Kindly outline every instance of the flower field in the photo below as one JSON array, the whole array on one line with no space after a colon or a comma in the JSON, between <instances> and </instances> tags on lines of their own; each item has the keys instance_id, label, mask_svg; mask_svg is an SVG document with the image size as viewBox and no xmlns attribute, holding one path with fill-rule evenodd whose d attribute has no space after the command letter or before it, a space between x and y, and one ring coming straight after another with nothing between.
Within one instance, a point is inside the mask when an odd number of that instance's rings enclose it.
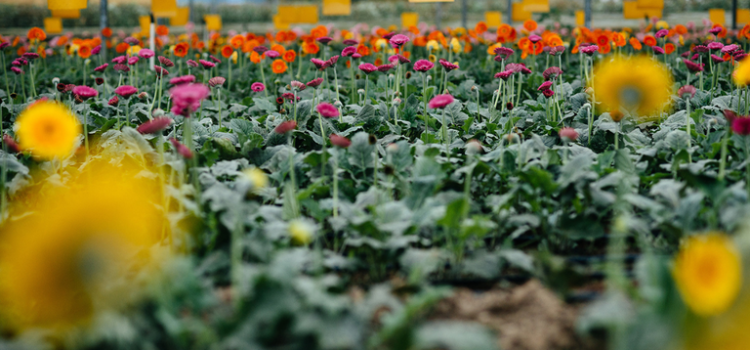
<instances>
[{"instance_id":1,"label":"flower field","mask_svg":"<svg viewBox=\"0 0 750 350\"><path fill-rule=\"evenodd\" d=\"M154 47L140 34L106 29L91 37L54 36L34 27L23 37L0 37L2 141L0 170L0 349L496 349L517 350L608 349L750 349L750 293L747 279L750 256L750 60L746 59L750 25L735 31L719 25L650 21L637 28L589 29L529 21L513 26L436 29L425 24L404 28L322 26L265 33L224 32L173 34L167 26L157 27Z\"/></svg>"}]
</instances>

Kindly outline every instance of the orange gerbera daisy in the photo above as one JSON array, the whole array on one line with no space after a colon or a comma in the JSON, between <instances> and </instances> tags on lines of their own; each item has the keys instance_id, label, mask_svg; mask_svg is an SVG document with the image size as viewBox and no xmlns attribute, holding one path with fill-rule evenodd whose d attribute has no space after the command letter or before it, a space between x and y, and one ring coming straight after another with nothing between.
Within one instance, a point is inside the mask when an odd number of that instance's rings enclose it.
<instances>
[{"instance_id":1,"label":"orange gerbera daisy","mask_svg":"<svg viewBox=\"0 0 750 350\"><path fill-rule=\"evenodd\" d=\"M32 27L28 32L27 36L29 40L37 40L42 41L46 39L46 34L43 29L36 27Z\"/></svg>"},{"instance_id":2,"label":"orange gerbera daisy","mask_svg":"<svg viewBox=\"0 0 750 350\"><path fill-rule=\"evenodd\" d=\"M167 26L163 25L160 25L156 27L156 34L160 36L165 36L169 34L169 29Z\"/></svg>"},{"instance_id":3,"label":"orange gerbera daisy","mask_svg":"<svg viewBox=\"0 0 750 350\"><path fill-rule=\"evenodd\" d=\"M286 50L282 45L276 44L272 46L271 45L271 50L273 50L277 52L281 55L285 55L283 54L287 51Z\"/></svg>"},{"instance_id":4,"label":"orange gerbera daisy","mask_svg":"<svg viewBox=\"0 0 750 350\"><path fill-rule=\"evenodd\" d=\"M282 60L281 59L277 59L273 61L272 65L272 69L273 73L278 74L282 74L286 72L288 67L286 63Z\"/></svg>"},{"instance_id":5,"label":"orange gerbera daisy","mask_svg":"<svg viewBox=\"0 0 750 350\"><path fill-rule=\"evenodd\" d=\"M530 32L536 30L538 26L537 22L533 21L535 20L528 19L530 20L526 20L523 24L524 29L525 29Z\"/></svg>"},{"instance_id":6,"label":"orange gerbera daisy","mask_svg":"<svg viewBox=\"0 0 750 350\"><path fill-rule=\"evenodd\" d=\"M599 47L599 53L603 54L607 54L611 52L611 46L608 42L606 45L600 46Z\"/></svg>"},{"instance_id":7,"label":"orange gerbera daisy","mask_svg":"<svg viewBox=\"0 0 750 350\"><path fill-rule=\"evenodd\" d=\"M64 36L61 36L58 38L57 45L61 47L66 45L68 42L68 37Z\"/></svg>"},{"instance_id":8,"label":"orange gerbera daisy","mask_svg":"<svg viewBox=\"0 0 750 350\"><path fill-rule=\"evenodd\" d=\"M125 53L130 47L130 45L124 42L120 43L116 46L116 52L119 53Z\"/></svg>"},{"instance_id":9,"label":"orange gerbera daisy","mask_svg":"<svg viewBox=\"0 0 750 350\"><path fill-rule=\"evenodd\" d=\"M482 21L479 21L475 27L475 31L479 34L481 34L485 33L488 29L488 27L486 23Z\"/></svg>"},{"instance_id":10,"label":"orange gerbera daisy","mask_svg":"<svg viewBox=\"0 0 750 350\"><path fill-rule=\"evenodd\" d=\"M234 50L232 46L230 45L225 45L222 47L221 54L224 58L230 58L234 52Z\"/></svg>"},{"instance_id":11,"label":"orange gerbera daisy","mask_svg":"<svg viewBox=\"0 0 750 350\"><path fill-rule=\"evenodd\" d=\"M657 45L657 41L655 37L651 35L649 35L644 38L643 42L646 46L651 47Z\"/></svg>"},{"instance_id":12,"label":"orange gerbera daisy","mask_svg":"<svg viewBox=\"0 0 750 350\"><path fill-rule=\"evenodd\" d=\"M245 38L241 35L236 35L231 38L230 43L234 49L241 49L245 42Z\"/></svg>"},{"instance_id":13,"label":"orange gerbera daisy","mask_svg":"<svg viewBox=\"0 0 750 350\"><path fill-rule=\"evenodd\" d=\"M177 44L174 48L174 52L175 56L182 58L186 56L188 53L190 46L187 42L182 42Z\"/></svg>"},{"instance_id":14,"label":"orange gerbera daisy","mask_svg":"<svg viewBox=\"0 0 750 350\"><path fill-rule=\"evenodd\" d=\"M615 32L612 36L612 40L616 46L621 47L625 46L627 43L625 36L620 33Z\"/></svg>"},{"instance_id":15,"label":"orange gerbera daisy","mask_svg":"<svg viewBox=\"0 0 750 350\"><path fill-rule=\"evenodd\" d=\"M86 59L90 57L92 53L91 49L92 48L86 45L82 45L78 50L78 54L82 59Z\"/></svg>"},{"instance_id":16,"label":"orange gerbera daisy","mask_svg":"<svg viewBox=\"0 0 750 350\"><path fill-rule=\"evenodd\" d=\"M635 50L640 51L642 48L642 46L640 42L637 38L633 37L631 37L629 41L630 44Z\"/></svg>"},{"instance_id":17,"label":"orange gerbera daisy","mask_svg":"<svg viewBox=\"0 0 750 350\"><path fill-rule=\"evenodd\" d=\"M285 62L291 63L295 61L296 57L296 53L295 51L290 49L291 50L287 50L283 55L283 58Z\"/></svg>"},{"instance_id":18,"label":"orange gerbera daisy","mask_svg":"<svg viewBox=\"0 0 750 350\"><path fill-rule=\"evenodd\" d=\"M303 45L303 52L306 54L316 54L318 53L320 49L318 45L314 43L306 43L304 44Z\"/></svg>"},{"instance_id":19,"label":"orange gerbera daisy","mask_svg":"<svg viewBox=\"0 0 750 350\"><path fill-rule=\"evenodd\" d=\"M317 26L311 30L311 35L316 39L327 36L328 35L328 31L326 27L321 25Z\"/></svg>"},{"instance_id":20,"label":"orange gerbera daisy","mask_svg":"<svg viewBox=\"0 0 750 350\"><path fill-rule=\"evenodd\" d=\"M105 38L109 38L111 37L113 33L111 29L108 27L104 27L106 28L102 29L101 33Z\"/></svg>"},{"instance_id":21,"label":"orange gerbera daisy","mask_svg":"<svg viewBox=\"0 0 750 350\"><path fill-rule=\"evenodd\" d=\"M255 51L252 51L250 55L250 61L256 64L260 63L260 62L263 57Z\"/></svg>"},{"instance_id":22,"label":"orange gerbera daisy","mask_svg":"<svg viewBox=\"0 0 750 350\"><path fill-rule=\"evenodd\" d=\"M602 35L597 36L596 42L599 47L606 46L604 45L609 45L610 38L605 34L600 34Z\"/></svg>"},{"instance_id":23,"label":"orange gerbera daisy","mask_svg":"<svg viewBox=\"0 0 750 350\"><path fill-rule=\"evenodd\" d=\"M675 49L675 45L671 43L667 43L664 48L666 54L670 54L674 52L676 48Z\"/></svg>"},{"instance_id":24,"label":"orange gerbera daisy","mask_svg":"<svg viewBox=\"0 0 750 350\"><path fill-rule=\"evenodd\" d=\"M364 44L360 44L357 49L357 53L358 53L363 56L367 56L370 55L370 49L366 46Z\"/></svg>"}]
</instances>

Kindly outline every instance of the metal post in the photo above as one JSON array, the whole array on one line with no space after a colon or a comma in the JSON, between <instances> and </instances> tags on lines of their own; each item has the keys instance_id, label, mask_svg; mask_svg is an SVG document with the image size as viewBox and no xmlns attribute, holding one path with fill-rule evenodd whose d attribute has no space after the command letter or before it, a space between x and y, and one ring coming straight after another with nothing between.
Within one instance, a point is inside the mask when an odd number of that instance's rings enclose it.
<instances>
[{"instance_id":1,"label":"metal post","mask_svg":"<svg viewBox=\"0 0 750 350\"><path fill-rule=\"evenodd\" d=\"M737 20L738 0L733 0L732 3L732 27L735 31L738 27Z\"/></svg>"},{"instance_id":2,"label":"metal post","mask_svg":"<svg viewBox=\"0 0 750 350\"><path fill-rule=\"evenodd\" d=\"M513 1L511 0L507 0L506 19L507 24L512 24L512 7Z\"/></svg>"},{"instance_id":3,"label":"metal post","mask_svg":"<svg viewBox=\"0 0 750 350\"><path fill-rule=\"evenodd\" d=\"M441 30L442 26L441 27L442 11L442 2L438 2L436 5L436 16L435 21L437 30Z\"/></svg>"},{"instance_id":4,"label":"metal post","mask_svg":"<svg viewBox=\"0 0 750 350\"><path fill-rule=\"evenodd\" d=\"M210 13L212 14L216 14L216 0L211 0L210 5Z\"/></svg>"},{"instance_id":5,"label":"metal post","mask_svg":"<svg viewBox=\"0 0 750 350\"><path fill-rule=\"evenodd\" d=\"M109 26L108 25L108 5L107 0L100 0L100 31ZM104 38L102 48L101 54L104 60L107 61L107 46L106 42L107 38Z\"/></svg>"},{"instance_id":6,"label":"metal post","mask_svg":"<svg viewBox=\"0 0 750 350\"><path fill-rule=\"evenodd\" d=\"M149 43L150 49L154 52L156 52L155 45L155 19L153 13L152 14L151 12L150 17ZM149 64L150 70L154 71L155 61L155 57L152 56L149 60Z\"/></svg>"},{"instance_id":7,"label":"metal post","mask_svg":"<svg viewBox=\"0 0 750 350\"><path fill-rule=\"evenodd\" d=\"M188 7L189 5L189 22L195 23L194 6L194 0L189 0Z\"/></svg>"},{"instance_id":8,"label":"metal post","mask_svg":"<svg viewBox=\"0 0 750 350\"><path fill-rule=\"evenodd\" d=\"M463 28L467 28L467 16L468 8L467 10L468 4L468 0L462 0L462 26Z\"/></svg>"},{"instance_id":9,"label":"metal post","mask_svg":"<svg viewBox=\"0 0 750 350\"><path fill-rule=\"evenodd\" d=\"M585 5L584 9L585 13L585 27L590 28L591 28L592 13L591 4L591 0L585 0Z\"/></svg>"}]
</instances>

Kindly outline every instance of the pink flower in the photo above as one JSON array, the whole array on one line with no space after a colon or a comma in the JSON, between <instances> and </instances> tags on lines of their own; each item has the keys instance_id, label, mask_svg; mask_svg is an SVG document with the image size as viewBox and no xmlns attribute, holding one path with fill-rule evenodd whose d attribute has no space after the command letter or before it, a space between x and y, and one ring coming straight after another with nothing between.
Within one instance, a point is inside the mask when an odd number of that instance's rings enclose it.
<instances>
[{"instance_id":1,"label":"pink flower","mask_svg":"<svg viewBox=\"0 0 750 350\"><path fill-rule=\"evenodd\" d=\"M391 37L389 41L391 45L395 48L398 48L410 41L410 39L405 35L401 34L397 34L392 37Z\"/></svg>"},{"instance_id":2,"label":"pink flower","mask_svg":"<svg viewBox=\"0 0 750 350\"><path fill-rule=\"evenodd\" d=\"M170 84L175 85L179 85L191 83L195 82L196 78L192 75L187 75L185 76L178 77L172 78L169 82Z\"/></svg>"},{"instance_id":3,"label":"pink flower","mask_svg":"<svg viewBox=\"0 0 750 350\"><path fill-rule=\"evenodd\" d=\"M514 72L515 73L521 73L525 67L525 65L521 63L511 63L506 65L506 70L509 70Z\"/></svg>"},{"instance_id":4,"label":"pink flower","mask_svg":"<svg viewBox=\"0 0 750 350\"><path fill-rule=\"evenodd\" d=\"M320 70L323 70L328 67L328 66L327 62L320 59L314 58L313 57L310 61Z\"/></svg>"},{"instance_id":5,"label":"pink flower","mask_svg":"<svg viewBox=\"0 0 750 350\"><path fill-rule=\"evenodd\" d=\"M132 86L128 85L122 85L114 90L115 93L120 96L124 98L128 98L137 93L138 93L138 89Z\"/></svg>"},{"instance_id":6,"label":"pink flower","mask_svg":"<svg viewBox=\"0 0 750 350\"><path fill-rule=\"evenodd\" d=\"M446 71L451 71L459 68L460 67L456 64L454 64L444 59L440 59L439 62L443 67Z\"/></svg>"},{"instance_id":7,"label":"pink flower","mask_svg":"<svg viewBox=\"0 0 750 350\"><path fill-rule=\"evenodd\" d=\"M141 49L138 53L138 56L145 59L149 59L155 56L155 54L153 50L147 49L143 48L145 49Z\"/></svg>"},{"instance_id":8,"label":"pink flower","mask_svg":"<svg viewBox=\"0 0 750 350\"><path fill-rule=\"evenodd\" d=\"M712 50L713 51L722 49L724 46L722 43L718 42L712 42L707 45L708 49Z\"/></svg>"},{"instance_id":9,"label":"pink flower","mask_svg":"<svg viewBox=\"0 0 750 350\"><path fill-rule=\"evenodd\" d=\"M336 146L343 148L347 148L351 145L351 141L348 138L334 134L331 134L330 137L331 143Z\"/></svg>"},{"instance_id":10,"label":"pink flower","mask_svg":"<svg viewBox=\"0 0 750 350\"><path fill-rule=\"evenodd\" d=\"M98 94L97 90L87 86L76 86L73 90L73 94L84 100L86 100L90 98L98 96Z\"/></svg>"},{"instance_id":11,"label":"pink flower","mask_svg":"<svg viewBox=\"0 0 750 350\"><path fill-rule=\"evenodd\" d=\"M196 61L192 60L187 60L186 63L188 66L194 68L199 66L199 65Z\"/></svg>"},{"instance_id":12,"label":"pink flower","mask_svg":"<svg viewBox=\"0 0 750 350\"><path fill-rule=\"evenodd\" d=\"M554 91L547 89L542 91L543 95L547 98L554 96Z\"/></svg>"},{"instance_id":13,"label":"pink flower","mask_svg":"<svg viewBox=\"0 0 750 350\"><path fill-rule=\"evenodd\" d=\"M113 58L111 62L117 64L123 64L127 61L127 57L123 55L124 56L120 56Z\"/></svg>"},{"instance_id":14,"label":"pink flower","mask_svg":"<svg viewBox=\"0 0 750 350\"><path fill-rule=\"evenodd\" d=\"M355 46L350 46L345 48L344 48L341 53L341 55L345 57L349 57L353 55L353 54L357 52L357 47Z\"/></svg>"},{"instance_id":15,"label":"pink flower","mask_svg":"<svg viewBox=\"0 0 750 350\"><path fill-rule=\"evenodd\" d=\"M543 91L550 90L550 89L553 85L554 84L550 81L546 81L540 85L537 90L538 91Z\"/></svg>"},{"instance_id":16,"label":"pink flower","mask_svg":"<svg viewBox=\"0 0 750 350\"><path fill-rule=\"evenodd\" d=\"M547 80L553 80L562 75L563 71L558 67L553 66L547 69L543 72L543 77Z\"/></svg>"},{"instance_id":17,"label":"pink flower","mask_svg":"<svg viewBox=\"0 0 750 350\"><path fill-rule=\"evenodd\" d=\"M12 68L11 66L11 71L17 75L25 74L23 73L25 72L21 69L17 67L13 66Z\"/></svg>"},{"instance_id":18,"label":"pink flower","mask_svg":"<svg viewBox=\"0 0 750 350\"><path fill-rule=\"evenodd\" d=\"M398 54L397 54L390 56L388 60L395 65L396 61L400 64L412 63L410 62L412 61L408 59L402 55Z\"/></svg>"},{"instance_id":19,"label":"pink flower","mask_svg":"<svg viewBox=\"0 0 750 350\"><path fill-rule=\"evenodd\" d=\"M338 61L338 60L340 57L339 55L335 55L333 56L327 60L328 67L329 66L335 66Z\"/></svg>"},{"instance_id":20,"label":"pink flower","mask_svg":"<svg viewBox=\"0 0 750 350\"><path fill-rule=\"evenodd\" d=\"M728 45L722 48L721 51L723 53L732 53L740 49L740 47L739 46L735 44L730 44L732 45Z\"/></svg>"},{"instance_id":21,"label":"pink flower","mask_svg":"<svg viewBox=\"0 0 750 350\"><path fill-rule=\"evenodd\" d=\"M692 98L694 97L697 91L697 90L694 86L690 85L685 85L687 86L682 86L678 91L678 96L685 98L687 97Z\"/></svg>"},{"instance_id":22,"label":"pink flower","mask_svg":"<svg viewBox=\"0 0 750 350\"><path fill-rule=\"evenodd\" d=\"M504 47L498 47L494 50L496 55L501 56L504 58L506 58L511 55L514 54L514 50L510 48Z\"/></svg>"},{"instance_id":23,"label":"pink flower","mask_svg":"<svg viewBox=\"0 0 750 350\"><path fill-rule=\"evenodd\" d=\"M210 92L209 88L202 84L196 84L192 83L190 84L184 84L173 87L170 92L173 102L172 112L177 115L181 115L185 117L189 117L191 113L192 113L199 109L202 101L209 96Z\"/></svg>"},{"instance_id":24,"label":"pink flower","mask_svg":"<svg viewBox=\"0 0 750 350\"><path fill-rule=\"evenodd\" d=\"M122 73L126 73L130 71L130 69L127 65L123 64L115 64L113 68L114 70Z\"/></svg>"},{"instance_id":25,"label":"pink flower","mask_svg":"<svg viewBox=\"0 0 750 350\"><path fill-rule=\"evenodd\" d=\"M107 63L104 64L95 68L94 71L95 72L102 72L106 70L107 67L108 69L109 64Z\"/></svg>"},{"instance_id":26,"label":"pink flower","mask_svg":"<svg viewBox=\"0 0 750 350\"><path fill-rule=\"evenodd\" d=\"M6 134L4 135L3 136L3 143L5 143L7 150L11 153L18 153L20 152L20 148L18 144L16 142L10 135Z\"/></svg>"},{"instance_id":27,"label":"pink flower","mask_svg":"<svg viewBox=\"0 0 750 350\"><path fill-rule=\"evenodd\" d=\"M661 55L665 54L665 50L662 48L658 46L653 46L651 47L655 55Z\"/></svg>"},{"instance_id":28,"label":"pink flower","mask_svg":"<svg viewBox=\"0 0 750 350\"><path fill-rule=\"evenodd\" d=\"M268 51L268 48L265 46L256 46L253 50L259 54L260 55L261 55L267 51Z\"/></svg>"},{"instance_id":29,"label":"pink flower","mask_svg":"<svg viewBox=\"0 0 750 350\"><path fill-rule=\"evenodd\" d=\"M714 54L711 54L711 58L714 63L720 63L724 62L724 60L723 58L718 56Z\"/></svg>"},{"instance_id":30,"label":"pink flower","mask_svg":"<svg viewBox=\"0 0 750 350\"><path fill-rule=\"evenodd\" d=\"M666 29L662 29L658 31L657 31L655 35L657 39L663 38L664 37L668 35L669 31Z\"/></svg>"},{"instance_id":31,"label":"pink flower","mask_svg":"<svg viewBox=\"0 0 750 350\"><path fill-rule=\"evenodd\" d=\"M310 87L314 88L320 85L324 82L324 79L322 78L317 78L312 80L306 84L309 88Z\"/></svg>"},{"instance_id":32,"label":"pink flower","mask_svg":"<svg viewBox=\"0 0 750 350\"><path fill-rule=\"evenodd\" d=\"M500 72L495 75L495 78L499 78L506 81L514 74L514 72L510 70L505 70L507 71Z\"/></svg>"},{"instance_id":33,"label":"pink flower","mask_svg":"<svg viewBox=\"0 0 750 350\"><path fill-rule=\"evenodd\" d=\"M274 50L270 50L265 52L266 57L271 58L269 59L274 59L280 57L280 53Z\"/></svg>"},{"instance_id":34,"label":"pink flower","mask_svg":"<svg viewBox=\"0 0 750 350\"><path fill-rule=\"evenodd\" d=\"M332 41L333 39L329 37L320 37L322 38L318 38L317 41L324 45L326 45Z\"/></svg>"},{"instance_id":35,"label":"pink flower","mask_svg":"<svg viewBox=\"0 0 750 350\"><path fill-rule=\"evenodd\" d=\"M141 42L137 39L133 37L128 37L123 40L123 41L127 43L132 46L135 45L139 45L140 43Z\"/></svg>"},{"instance_id":36,"label":"pink flower","mask_svg":"<svg viewBox=\"0 0 750 350\"><path fill-rule=\"evenodd\" d=\"M293 90L302 91L307 87L307 85L301 82L297 81L292 81L290 84L293 89Z\"/></svg>"},{"instance_id":37,"label":"pink flower","mask_svg":"<svg viewBox=\"0 0 750 350\"><path fill-rule=\"evenodd\" d=\"M158 59L159 62L164 66L168 68L170 68L174 66L174 63L169 59L163 56L159 56Z\"/></svg>"},{"instance_id":38,"label":"pink flower","mask_svg":"<svg viewBox=\"0 0 750 350\"><path fill-rule=\"evenodd\" d=\"M354 59L359 59L363 56L362 55L358 53L355 53L350 56Z\"/></svg>"},{"instance_id":39,"label":"pink flower","mask_svg":"<svg viewBox=\"0 0 750 350\"><path fill-rule=\"evenodd\" d=\"M199 62L203 67L205 69L210 69L215 67L215 63L210 62L205 60L199 60Z\"/></svg>"},{"instance_id":40,"label":"pink flower","mask_svg":"<svg viewBox=\"0 0 750 350\"><path fill-rule=\"evenodd\" d=\"M32 60L39 58L40 56L39 54L32 52L27 52L22 55L22 56L27 59Z\"/></svg>"},{"instance_id":41,"label":"pink flower","mask_svg":"<svg viewBox=\"0 0 750 350\"><path fill-rule=\"evenodd\" d=\"M321 102L316 108L317 112L320 113L321 116L325 118L334 118L339 116L339 112L338 109L331 104L327 102Z\"/></svg>"},{"instance_id":42,"label":"pink flower","mask_svg":"<svg viewBox=\"0 0 750 350\"><path fill-rule=\"evenodd\" d=\"M359 70L360 70L369 75L369 74L378 70L378 68L374 65L370 63L364 63L358 66Z\"/></svg>"},{"instance_id":43,"label":"pink flower","mask_svg":"<svg viewBox=\"0 0 750 350\"><path fill-rule=\"evenodd\" d=\"M170 117L158 117L154 119L146 122L145 122L138 127L137 131L142 134L153 134L158 133L166 129L173 121Z\"/></svg>"},{"instance_id":44,"label":"pink flower","mask_svg":"<svg viewBox=\"0 0 750 350\"><path fill-rule=\"evenodd\" d=\"M722 29L723 28L716 26L718 27L714 27L709 30L710 33L715 35L721 33Z\"/></svg>"},{"instance_id":45,"label":"pink flower","mask_svg":"<svg viewBox=\"0 0 750 350\"><path fill-rule=\"evenodd\" d=\"M686 59L682 60L690 72L696 73L697 72L702 72L703 70L703 65L701 65L699 64Z\"/></svg>"},{"instance_id":46,"label":"pink flower","mask_svg":"<svg viewBox=\"0 0 750 350\"><path fill-rule=\"evenodd\" d=\"M225 83L226 79L222 77L218 76L217 77L211 78L208 83L210 87L221 87Z\"/></svg>"},{"instance_id":47,"label":"pink flower","mask_svg":"<svg viewBox=\"0 0 750 350\"><path fill-rule=\"evenodd\" d=\"M599 48L597 45L592 45L581 48L580 47L580 52L590 56L597 52L598 52Z\"/></svg>"},{"instance_id":48,"label":"pink flower","mask_svg":"<svg viewBox=\"0 0 750 350\"><path fill-rule=\"evenodd\" d=\"M746 136L750 135L750 117L738 117L733 120L732 124L732 128L733 132L737 134L742 136Z\"/></svg>"},{"instance_id":49,"label":"pink flower","mask_svg":"<svg viewBox=\"0 0 750 350\"><path fill-rule=\"evenodd\" d=\"M430 70L434 67L433 63L429 61L424 59L420 59L414 63L414 67L413 67L415 71L424 72L426 72Z\"/></svg>"},{"instance_id":50,"label":"pink flower","mask_svg":"<svg viewBox=\"0 0 750 350\"><path fill-rule=\"evenodd\" d=\"M704 53L709 51L709 49L707 46L703 45L698 45L693 48L693 51L700 53Z\"/></svg>"},{"instance_id":51,"label":"pink flower","mask_svg":"<svg viewBox=\"0 0 750 350\"><path fill-rule=\"evenodd\" d=\"M209 57L210 61L216 64L222 63L221 62L221 60L213 55L210 55Z\"/></svg>"},{"instance_id":52,"label":"pink flower","mask_svg":"<svg viewBox=\"0 0 750 350\"><path fill-rule=\"evenodd\" d=\"M256 82L251 85L251 90L257 93L258 92L262 92L265 90L265 86L264 84L259 82Z\"/></svg>"},{"instance_id":53,"label":"pink flower","mask_svg":"<svg viewBox=\"0 0 750 350\"><path fill-rule=\"evenodd\" d=\"M442 109L454 102L454 99L452 95L448 94L444 94L442 95L438 95L432 98L429 103L429 107L432 109Z\"/></svg>"},{"instance_id":54,"label":"pink flower","mask_svg":"<svg viewBox=\"0 0 750 350\"><path fill-rule=\"evenodd\" d=\"M385 65L378 66L377 69L379 72L386 73L393 68L394 68L394 65L392 64L383 64Z\"/></svg>"},{"instance_id":55,"label":"pink flower","mask_svg":"<svg viewBox=\"0 0 750 350\"><path fill-rule=\"evenodd\" d=\"M559 135L562 139L567 141L570 142L577 140L579 135L577 131L574 129L570 127L565 127L560 130Z\"/></svg>"},{"instance_id":56,"label":"pink flower","mask_svg":"<svg viewBox=\"0 0 750 350\"><path fill-rule=\"evenodd\" d=\"M154 66L154 70L157 77L158 78L160 78L164 76L168 76L169 75L169 71L164 68L160 66Z\"/></svg>"},{"instance_id":57,"label":"pink flower","mask_svg":"<svg viewBox=\"0 0 750 350\"><path fill-rule=\"evenodd\" d=\"M178 153L187 159L192 159L193 157L193 152L187 147L174 138L171 138L170 141Z\"/></svg>"},{"instance_id":58,"label":"pink flower","mask_svg":"<svg viewBox=\"0 0 750 350\"><path fill-rule=\"evenodd\" d=\"M127 61L128 65L132 65L130 66L137 64L139 61L140 60L138 56L130 56Z\"/></svg>"},{"instance_id":59,"label":"pink flower","mask_svg":"<svg viewBox=\"0 0 750 350\"><path fill-rule=\"evenodd\" d=\"M96 55L100 53L102 48L102 46L100 45L98 45L92 49L91 53L92 55Z\"/></svg>"},{"instance_id":60,"label":"pink flower","mask_svg":"<svg viewBox=\"0 0 750 350\"><path fill-rule=\"evenodd\" d=\"M115 107L116 106L119 104L119 100L118 96L114 96L108 101L108 105L111 106Z\"/></svg>"},{"instance_id":61,"label":"pink flower","mask_svg":"<svg viewBox=\"0 0 750 350\"><path fill-rule=\"evenodd\" d=\"M358 43L358 41L353 39L347 39L343 41L343 44L348 46L357 45Z\"/></svg>"},{"instance_id":62,"label":"pink flower","mask_svg":"<svg viewBox=\"0 0 750 350\"><path fill-rule=\"evenodd\" d=\"M274 130L277 134L285 134L295 129L297 125L296 121L291 120L283 122L277 126Z\"/></svg>"},{"instance_id":63,"label":"pink flower","mask_svg":"<svg viewBox=\"0 0 750 350\"><path fill-rule=\"evenodd\" d=\"M542 40L542 37L538 35L532 35L528 37L529 39L532 43L536 43Z\"/></svg>"}]
</instances>

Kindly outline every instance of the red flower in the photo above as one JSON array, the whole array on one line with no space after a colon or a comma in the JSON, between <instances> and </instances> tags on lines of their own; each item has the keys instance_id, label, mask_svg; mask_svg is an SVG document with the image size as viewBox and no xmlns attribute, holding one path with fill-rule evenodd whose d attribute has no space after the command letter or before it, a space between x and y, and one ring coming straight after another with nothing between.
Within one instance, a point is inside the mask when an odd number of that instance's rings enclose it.
<instances>
[{"instance_id":1,"label":"red flower","mask_svg":"<svg viewBox=\"0 0 750 350\"><path fill-rule=\"evenodd\" d=\"M276 127L274 131L279 134L285 134L295 129L297 125L298 124L294 121L285 121L280 124Z\"/></svg>"},{"instance_id":2,"label":"red flower","mask_svg":"<svg viewBox=\"0 0 750 350\"><path fill-rule=\"evenodd\" d=\"M348 138L334 134L331 134L330 137L331 143L336 146L343 148L347 148L351 145L351 141Z\"/></svg>"}]
</instances>

